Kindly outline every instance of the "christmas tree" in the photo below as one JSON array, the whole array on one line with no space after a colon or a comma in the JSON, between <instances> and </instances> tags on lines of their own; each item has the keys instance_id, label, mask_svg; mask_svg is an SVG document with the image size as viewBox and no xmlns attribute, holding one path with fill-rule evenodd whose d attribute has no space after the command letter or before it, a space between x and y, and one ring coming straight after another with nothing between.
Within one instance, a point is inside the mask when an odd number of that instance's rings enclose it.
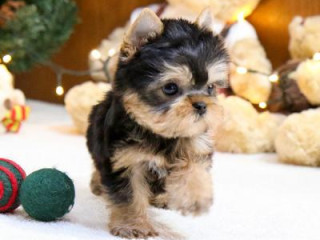
<instances>
[{"instance_id":1,"label":"christmas tree","mask_svg":"<svg viewBox=\"0 0 320 240\"><path fill-rule=\"evenodd\" d=\"M77 21L77 8L75 3L71 0L48 0L44 1L40 0L0 0L0 55L2 62L6 64L10 71L24 71L29 69L38 63L43 63L49 59L70 36L74 26Z\"/></svg>"}]
</instances>

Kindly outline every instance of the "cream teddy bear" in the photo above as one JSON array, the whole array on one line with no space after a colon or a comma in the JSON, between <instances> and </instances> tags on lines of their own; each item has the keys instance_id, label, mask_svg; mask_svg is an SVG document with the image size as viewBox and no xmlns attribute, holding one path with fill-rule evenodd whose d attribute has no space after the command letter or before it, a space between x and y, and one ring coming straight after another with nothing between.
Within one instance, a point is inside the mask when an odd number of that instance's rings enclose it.
<instances>
[{"instance_id":1,"label":"cream teddy bear","mask_svg":"<svg viewBox=\"0 0 320 240\"><path fill-rule=\"evenodd\" d=\"M91 71L91 76L94 80L99 81L105 81L109 82L113 79L116 69L118 58L118 52L120 48L121 40L124 34L127 27L121 27L117 28L110 34L108 38L103 40L97 49L93 50L89 55L89 67ZM104 61L109 58L109 60L104 67ZM107 70L102 70L105 66ZM99 69L101 71L95 71Z\"/></svg>"},{"instance_id":2,"label":"cream teddy bear","mask_svg":"<svg viewBox=\"0 0 320 240\"><path fill-rule=\"evenodd\" d=\"M239 97L235 96L225 97L219 95L219 104L224 108L224 120L221 126L217 129L216 142L217 151L239 153L249 153L270 152L274 152L274 140L278 127L285 117L279 114L271 114L267 112L260 113L255 110L251 103Z\"/></svg>"},{"instance_id":3,"label":"cream teddy bear","mask_svg":"<svg viewBox=\"0 0 320 240\"><path fill-rule=\"evenodd\" d=\"M255 104L267 101L271 92L271 83L267 75L271 74L272 70L271 62L267 58L265 51L258 38L254 28L248 21L241 21L231 26L225 40L226 46L229 51L230 56L233 63L231 66L230 84L232 89L235 94L244 98ZM266 75L249 72L238 73L237 71L238 67L255 70L266 74Z\"/></svg>"},{"instance_id":4,"label":"cream teddy bear","mask_svg":"<svg viewBox=\"0 0 320 240\"><path fill-rule=\"evenodd\" d=\"M289 50L292 58L297 59L303 59L312 57L315 52L320 52L320 46L319 42L320 36L320 15L314 16L303 18L298 16L294 18L291 22L289 26L289 36L290 34Z\"/></svg>"},{"instance_id":5,"label":"cream teddy bear","mask_svg":"<svg viewBox=\"0 0 320 240\"><path fill-rule=\"evenodd\" d=\"M267 58L264 49L258 40L254 39L247 38L236 42L230 49L230 53L232 61L236 63L240 66L249 69L251 69L267 74L265 75L253 73L247 72L249 73L239 74L237 71L237 66L232 65L231 71L230 82L231 87L235 94L242 97L248 99L252 103L256 104L267 101L271 92L271 88L272 86L269 80L268 76L272 71L271 63Z\"/></svg>"},{"instance_id":6,"label":"cream teddy bear","mask_svg":"<svg viewBox=\"0 0 320 240\"><path fill-rule=\"evenodd\" d=\"M316 109L309 109L299 113L292 114L283 122L278 131L275 142L276 151L281 162L309 166L320 166L320 133L318 130L320 127L320 108ZM300 90L311 105L320 105L320 61L307 59L299 64L295 71L290 74L290 78L295 80Z\"/></svg>"},{"instance_id":7,"label":"cream teddy bear","mask_svg":"<svg viewBox=\"0 0 320 240\"><path fill-rule=\"evenodd\" d=\"M296 70L290 74L290 77L296 80L297 83L299 88L302 93L312 105L320 105L320 61L316 60L311 60L307 60L300 63Z\"/></svg>"},{"instance_id":8,"label":"cream teddy bear","mask_svg":"<svg viewBox=\"0 0 320 240\"><path fill-rule=\"evenodd\" d=\"M289 116L280 127L276 136L275 143L276 151L278 155L281 162L303 165L312 166L320 166L320 109L310 109L300 113L296 113Z\"/></svg>"},{"instance_id":9,"label":"cream teddy bear","mask_svg":"<svg viewBox=\"0 0 320 240\"><path fill-rule=\"evenodd\" d=\"M99 82L101 83L96 83L88 81L79 85L75 86L69 90L65 97L65 105L66 109L71 116L75 125L79 132L83 134L86 132L88 125L88 118L90 113L93 106L103 99L107 91L111 90L111 84L105 83Z\"/></svg>"}]
</instances>

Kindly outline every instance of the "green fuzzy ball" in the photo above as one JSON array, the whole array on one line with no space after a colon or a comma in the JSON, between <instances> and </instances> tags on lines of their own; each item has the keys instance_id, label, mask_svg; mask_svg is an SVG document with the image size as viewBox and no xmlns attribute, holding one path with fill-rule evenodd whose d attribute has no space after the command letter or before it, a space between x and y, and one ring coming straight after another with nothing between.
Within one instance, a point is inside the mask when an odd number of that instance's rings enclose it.
<instances>
[{"instance_id":1,"label":"green fuzzy ball","mask_svg":"<svg viewBox=\"0 0 320 240\"><path fill-rule=\"evenodd\" d=\"M20 200L23 207L28 214L33 218L37 220L44 221L53 221L58 219L62 217L71 210L74 204L75 192L74 185L72 181L66 174L59 171L55 169L42 169L32 173L26 178L21 187L20 196Z\"/></svg>"}]
</instances>

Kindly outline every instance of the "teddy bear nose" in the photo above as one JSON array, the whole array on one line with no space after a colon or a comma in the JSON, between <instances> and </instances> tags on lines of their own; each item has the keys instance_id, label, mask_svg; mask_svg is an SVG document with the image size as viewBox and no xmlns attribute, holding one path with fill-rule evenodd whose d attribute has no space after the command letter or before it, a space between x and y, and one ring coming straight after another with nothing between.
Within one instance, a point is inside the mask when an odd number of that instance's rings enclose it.
<instances>
[{"instance_id":1,"label":"teddy bear nose","mask_svg":"<svg viewBox=\"0 0 320 240\"><path fill-rule=\"evenodd\" d=\"M13 105L10 99L6 99L4 102L4 105L7 110L11 110L13 107Z\"/></svg>"},{"instance_id":2,"label":"teddy bear nose","mask_svg":"<svg viewBox=\"0 0 320 240\"><path fill-rule=\"evenodd\" d=\"M196 102L191 105L197 110L197 111L200 115L204 115L202 114L206 113L206 109L207 107L205 103L201 101L200 102Z\"/></svg>"}]
</instances>

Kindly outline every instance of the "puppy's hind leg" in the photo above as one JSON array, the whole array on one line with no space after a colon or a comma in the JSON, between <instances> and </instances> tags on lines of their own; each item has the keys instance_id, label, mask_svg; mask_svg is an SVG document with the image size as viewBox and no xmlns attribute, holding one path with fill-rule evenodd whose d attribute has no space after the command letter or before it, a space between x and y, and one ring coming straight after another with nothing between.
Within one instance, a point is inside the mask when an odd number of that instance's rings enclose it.
<instances>
[{"instance_id":1,"label":"puppy's hind leg","mask_svg":"<svg viewBox=\"0 0 320 240\"><path fill-rule=\"evenodd\" d=\"M145 169L142 164L137 164L139 165L133 167L130 171L130 181L132 192L132 198L130 202L126 203L119 204L115 204L111 205L111 213L109 227L112 234L117 236L131 239L134 238L145 238L157 236L158 234L154 229L150 222L147 212L147 208L149 205L149 198L150 194L149 187L146 181L144 174Z\"/></svg>"}]
</instances>

